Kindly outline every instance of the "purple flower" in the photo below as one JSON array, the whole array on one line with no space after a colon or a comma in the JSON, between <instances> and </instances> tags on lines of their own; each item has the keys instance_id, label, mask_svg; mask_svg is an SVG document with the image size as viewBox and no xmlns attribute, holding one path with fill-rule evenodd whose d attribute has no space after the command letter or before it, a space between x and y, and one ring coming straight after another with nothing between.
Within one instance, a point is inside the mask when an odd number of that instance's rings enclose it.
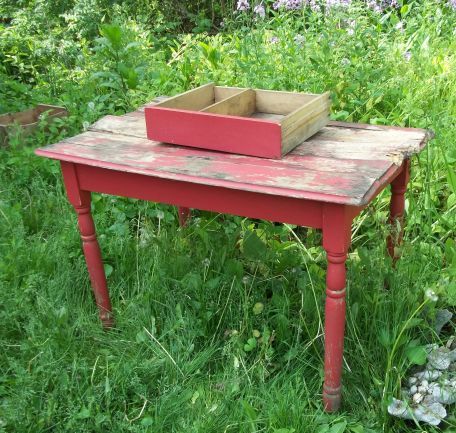
<instances>
[{"instance_id":1,"label":"purple flower","mask_svg":"<svg viewBox=\"0 0 456 433\"><path fill-rule=\"evenodd\" d=\"M236 9L239 11L245 11L249 9L250 8L249 1L247 0L238 0Z\"/></svg>"},{"instance_id":2,"label":"purple flower","mask_svg":"<svg viewBox=\"0 0 456 433\"><path fill-rule=\"evenodd\" d=\"M403 53L403 56L406 61L409 62L412 56L411 52L409 51L407 51Z\"/></svg>"},{"instance_id":3,"label":"purple flower","mask_svg":"<svg viewBox=\"0 0 456 433\"><path fill-rule=\"evenodd\" d=\"M309 5L312 11L315 12L320 12L321 10L320 6L317 4L316 0L310 0L309 3Z\"/></svg>"},{"instance_id":4,"label":"purple flower","mask_svg":"<svg viewBox=\"0 0 456 433\"><path fill-rule=\"evenodd\" d=\"M273 7L273 8L277 10L282 8L288 10L296 10L301 8L306 5L304 0L278 0L274 2Z\"/></svg>"},{"instance_id":5,"label":"purple flower","mask_svg":"<svg viewBox=\"0 0 456 433\"><path fill-rule=\"evenodd\" d=\"M351 0L327 0L326 3L327 10L335 7L347 7L351 4Z\"/></svg>"},{"instance_id":6,"label":"purple flower","mask_svg":"<svg viewBox=\"0 0 456 433\"><path fill-rule=\"evenodd\" d=\"M272 44L276 44L280 41L279 40L276 36L272 36L269 40L270 43Z\"/></svg>"},{"instance_id":7,"label":"purple flower","mask_svg":"<svg viewBox=\"0 0 456 433\"><path fill-rule=\"evenodd\" d=\"M456 12L456 0L448 0L448 5L454 9Z\"/></svg>"},{"instance_id":8,"label":"purple flower","mask_svg":"<svg viewBox=\"0 0 456 433\"><path fill-rule=\"evenodd\" d=\"M261 18L265 18L266 14L264 6L260 3L259 5L255 6L253 12Z\"/></svg>"},{"instance_id":9,"label":"purple flower","mask_svg":"<svg viewBox=\"0 0 456 433\"><path fill-rule=\"evenodd\" d=\"M380 13L384 11L388 8L399 8L400 5L397 0L368 0L367 3L368 7L372 9L375 12Z\"/></svg>"}]
</instances>

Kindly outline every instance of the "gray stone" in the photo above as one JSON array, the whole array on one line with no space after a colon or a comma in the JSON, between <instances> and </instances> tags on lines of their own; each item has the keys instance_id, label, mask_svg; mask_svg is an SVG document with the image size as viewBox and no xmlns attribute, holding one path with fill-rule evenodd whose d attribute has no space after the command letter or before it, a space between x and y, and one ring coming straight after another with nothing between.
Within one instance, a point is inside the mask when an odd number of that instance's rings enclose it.
<instances>
[{"instance_id":1,"label":"gray stone","mask_svg":"<svg viewBox=\"0 0 456 433\"><path fill-rule=\"evenodd\" d=\"M434 325L434 329L437 334L440 334L441 331L444 326L452 319L453 313L451 312L447 309L439 309L436 313L435 321Z\"/></svg>"}]
</instances>

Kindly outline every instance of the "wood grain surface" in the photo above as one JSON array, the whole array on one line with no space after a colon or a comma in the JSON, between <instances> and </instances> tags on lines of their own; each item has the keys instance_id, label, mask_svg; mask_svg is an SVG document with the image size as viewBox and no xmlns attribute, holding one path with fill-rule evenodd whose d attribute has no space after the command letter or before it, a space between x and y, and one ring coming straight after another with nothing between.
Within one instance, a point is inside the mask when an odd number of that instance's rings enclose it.
<instances>
[{"instance_id":1,"label":"wood grain surface","mask_svg":"<svg viewBox=\"0 0 456 433\"><path fill-rule=\"evenodd\" d=\"M235 189L290 197L311 199L357 206L363 206L398 172L404 159L422 150L430 136L427 130L332 122L280 160L266 159L184 147L147 140L143 108L136 111L122 116L105 116L90 127L88 131L58 143L37 150L36 154L55 159L122 171Z\"/></svg>"}]
</instances>

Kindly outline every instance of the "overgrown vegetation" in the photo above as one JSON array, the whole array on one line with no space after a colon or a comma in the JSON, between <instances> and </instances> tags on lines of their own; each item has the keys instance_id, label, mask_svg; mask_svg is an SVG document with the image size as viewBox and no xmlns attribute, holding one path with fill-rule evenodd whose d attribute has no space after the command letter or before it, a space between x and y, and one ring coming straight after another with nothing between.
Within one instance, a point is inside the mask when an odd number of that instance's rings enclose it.
<instances>
[{"instance_id":1,"label":"overgrown vegetation","mask_svg":"<svg viewBox=\"0 0 456 433\"><path fill-rule=\"evenodd\" d=\"M454 333L454 324L438 338L432 329L436 309L456 306L456 174L456 12L450 1L377 2L379 9L362 1L318 2L293 10L264 3L264 19L254 3L238 12L233 2L145 2L101 0L0 1L0 112L19 111L39 102L65 105L72 114L49 131L44 128L24 141L12 136L10 149L0 149L0 432L86 431L177 432L400 432L423 431L418 425L389 419L385 409L390 398L400 392L401 378L419 359L422 346ZM159 95L176 93L212 80L220 84L313 92L332 91L334 119L429 128L437 135L420 156L413 159L412 177L407 199L407 220L403 256L394 272L384 252L389 194L384 192L355 222L348 268L348 309L344 380L344 411L336 415L323 414L320 399L322 379L322 339L325 260L318 231L196 211L189 228L179 229L175 208L95 194L93 208L119 329L105 334L100 328L92 299L74 215L65 198L58 165L33 155L34 148L78 133L102 115L127 112ZM456 428L454 413L447 420L447 432ZM428 288L436 292L438 300L425 298Z\"/></svg>"}]
</instances>

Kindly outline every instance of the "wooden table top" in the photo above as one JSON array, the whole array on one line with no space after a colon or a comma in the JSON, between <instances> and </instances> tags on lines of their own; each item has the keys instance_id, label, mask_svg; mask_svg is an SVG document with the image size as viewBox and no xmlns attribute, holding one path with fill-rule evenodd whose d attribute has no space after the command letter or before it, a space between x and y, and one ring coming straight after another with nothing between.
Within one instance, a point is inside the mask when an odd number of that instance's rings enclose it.
<instances>
[{"instance_id":1,"label":"wooden table top","mask_svg":"<svg viewBox=\"0 0 456 433\"><path fill-rule=\"evenodd\" d=\"M404 159L422 150L431 136L428 131L420 129L391 127L337 122L332 122L280 160L274 160L209 151L155 142L147 139L144 116L144 108L122 116L104 116L85 132L52 145L37 149L36 154L54 159L120 171L233 189L358 206L365 206L399 169Z\"/></svg>"}]
</instances>

